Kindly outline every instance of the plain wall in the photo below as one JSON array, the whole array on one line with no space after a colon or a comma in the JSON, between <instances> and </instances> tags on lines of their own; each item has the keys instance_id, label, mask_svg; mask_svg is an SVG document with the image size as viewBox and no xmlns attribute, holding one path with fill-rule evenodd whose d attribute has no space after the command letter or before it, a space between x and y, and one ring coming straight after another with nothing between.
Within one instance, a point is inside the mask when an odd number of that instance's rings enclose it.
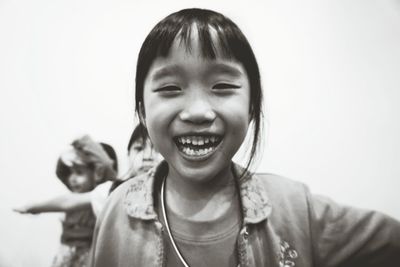
<instances>
[{"instance_id":1,"label":"plain wall","mask_svg":"<svg viewBox=\"0 0 400 267\"><path fill-rule=\"evenodd\" d=\"M94 139L112 144L118 152L122 173L126 168L126 147L134 122L134 77L137 54L146 35L156 22L173 11L192 6L216 9L234 20L243 30L253 47L260 65L265 95L266 140L264 154L257 170L272 172L305 182L313 192L330 196L338 202L381 211L400 219L399 191L400 185L400 1L346 0L332 1L241 1L237 4L233 1L72 1L51 0L23 1L0 0L0 163L0 197L0 266L48 266L57 251L61 229L60 214L22 215L12 212L12 208L33 201L42 200L68 191L54 175L56 159L61 151L75 138L84 133L90 134Z\"/></svg>"}]
</instances>

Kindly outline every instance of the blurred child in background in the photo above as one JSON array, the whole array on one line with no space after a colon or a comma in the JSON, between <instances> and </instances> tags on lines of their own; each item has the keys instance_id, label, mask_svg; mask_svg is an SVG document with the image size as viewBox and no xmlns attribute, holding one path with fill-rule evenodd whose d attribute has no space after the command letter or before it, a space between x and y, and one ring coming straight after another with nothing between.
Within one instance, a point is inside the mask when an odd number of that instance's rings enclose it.
<instances>
[{"instance_id":1,"label":"blurred child in background","mask_svg":"<svg viewBox=\"0 0 400 267\"><path fill-rule=\"evenodd\" d=\"M71 199L61 196L40 202L27 205L13 210L25 214L36 214L46 212L65 212L65 217L62 224L61 246L58 253L53 261L52 267L82 267L86 266L87 259L91 244L96 218L90 206L82 205L75 209L70 209L76 197L92 190L99 184L108 179L116 177L117 173L117 158L114 149L108 144L94 142L90 137L86 135L74 141L70 149L62 153L57 163L56 172L57 177L72 191Z\"/></svg>"},{"instance_id":2,"label":"blurred child in background","mask_svg":"<svg viewBox=\"0 0 400 267\"><path fill-rule=\"evenodd\" d=\"M109 180L95 188L93 191L80 195L79 204L91 205L96 217L100 214L108 198L108 196L114 189L127 180L134 177L147 172L151 168L159 163L162 159L161 155L156 151L148 136L146 129L140 124L135 127L132 133L127 147L128 153L128 169L126 173L114 180Z\"/></svg>"},{"instance_id":3,"label":"blurred child in background","mask_svg":"<svg viewBox=\"0 0 400 267\"><path fill-rule=\"evenodd\" d=\"M65 212L77 210L84 208L91 208L95 216L97 217L101 211L111 191L112 191L123 182L131 178L148 171L152 167L160 162L162 158L160 154L155 149L148 137L146 129L141 125L137 125L132 133L127 147L128 153L128 171L120 177L116 177L115 175L104 176L106 181L101 181L97 187L90 191L82 192L78 194L74 193L65 194L54 199L51 201L52 207L52 211L61 211ZM84 150L88 150L90 149L85 147L89 144L82 143L79 147Z\"/></svg>"},{"instance_id":4,"label":"blurred child in background","mask_svg":"<svg viewBox=\"0 0 400 267\"><path fill-rule=\"evenodd\" d=\"M119 185L125 181L131 178L139 175L146 172L154 166L161 162L162 158L161 154L157 151L151 142L148 136L147 130L142 124L138 124L135 128L132 133L127 147L128 153L128 171L123 175L115 180L112 185L110 191L112 191ZM99 187L96 191L100 189Z\"/></svg>"}]
</instances>

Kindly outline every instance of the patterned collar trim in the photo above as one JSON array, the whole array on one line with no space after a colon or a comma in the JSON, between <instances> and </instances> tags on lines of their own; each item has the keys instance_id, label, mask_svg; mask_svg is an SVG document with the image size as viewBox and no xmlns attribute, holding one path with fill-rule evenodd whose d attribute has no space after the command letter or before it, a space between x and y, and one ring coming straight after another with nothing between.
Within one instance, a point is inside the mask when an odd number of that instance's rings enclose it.
<instances>
[{"instance_id":1,"label":"patterned collar trim","mask_svg":"<svg viewBox=\"0 0 400 267\"><path fill-rule=\"evenodd\" d=\"M154 220L158 217L155 209L154 188L155 180L163 178L168 170L168 164L164 161L157 166L153 168L146 173L136 177L129 182L124 201L124 207L127 214L134 218L145 220ZM272 209L268 199L265 187L257 175L247 175L238 180L238 182L243 212L243 220L244 224L253 224L258 223L268 218ZM238 165L234 163L233 169L236 176L240 175L240 174L243 169Z\"/></svg>"}]
</instances>

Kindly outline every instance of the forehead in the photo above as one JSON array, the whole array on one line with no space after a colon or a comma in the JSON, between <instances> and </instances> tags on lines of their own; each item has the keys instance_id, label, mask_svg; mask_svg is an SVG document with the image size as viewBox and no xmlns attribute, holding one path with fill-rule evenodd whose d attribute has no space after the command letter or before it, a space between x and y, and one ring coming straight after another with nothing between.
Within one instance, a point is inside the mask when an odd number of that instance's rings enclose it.
<instances>
[{"instance_id":1,"label":"forehead","mask_svg":"<svg viewBox=\"0 0 400 267\"><path fill-rule=\"evenodd\" d=\"M199 29L197 24L193 23L189 28L184 31L183 29L176 35L167 54L167 56L177 50L183 52L183 51L188 55L192 55L203 59L214 60L218 59L222 60L229 60L233 57L232 52L227 46L226 43L226 39L223 37L221 32L219 32L214 28L208 25L205 30L203 26L202 30Z\"/></svg>"},{"instance_id":2,"label":"forehead","mask_svg":"<svg viewBox=\"0 0 400 267\"><path fill-rule=\"evenodd\" d=\"M132 142L131 148L144 145L143 143L143 139L141 138L140 138L136 139L136 140Z\"/></svg>"},{"instance_id":3,"label":"forehead","mask_svg":"<svg viewBox=\"0 0 400 267\"><path fill-rule=\"evenodd\" d=\"M151 146L151 144L150 140L146 138L145 142L144 143L142 138L138 138L140 139L136 139L132 144L130 148L130 150L134 149L135 148L142 147L146 147Z\"/></svg>"},{"instance_id":4,"label":"forehead","mask_svg":"<svg viewBox=\"0 0 400 267\"><path fill-rule=\"evenodd\" d=\"M187 24L183 24L180 29L177 30L176 34L172 33L172 36L165 32L166 38L165 43L163 39L159 39L160 43L158 47L158 56L163 57L169 57L173 52L178 50L184 52L188 55L196 56L200 58L212 60L219 59L231 60L236 56L231 47L232 41L228 36L228 34L218 26L212 26L206 23L193 22L189 25Z\"/></svg>"},{"instance_id":5,"label":"forehead","mask_svg":"<svg viewBox=\"0 0 400 267\"><path fill-rule=\"evenodd\" d=\"M242 64L231 56L223 49L218 40L216 30L211 36L213 40L211 44L214 56L210 56L206 47L204 47L204 43L197 31L193 27L189 37L178 35L174 40L166 56L160 56L156 58L150 68L148 75L154 80L161 79L166 76L177 75L190 71L191 68L198 68L200 65L204 71L203 74L209 76L221 74L225 74L236 77L240 77L245 76L246 72Z\"/></svg>"},{"instance_id":6,"label":"forehead","mask_svg":"<svg viewBox=\"0 0 400 267\"><path fill-rule=\"evenodd\" d=\"M80 171L83 172L81 171L87 172L91 171L91 168L90 167L86 165L78 164L74 163L71 168L71 171L74 172Z\"/></svg>"}]
</instances>

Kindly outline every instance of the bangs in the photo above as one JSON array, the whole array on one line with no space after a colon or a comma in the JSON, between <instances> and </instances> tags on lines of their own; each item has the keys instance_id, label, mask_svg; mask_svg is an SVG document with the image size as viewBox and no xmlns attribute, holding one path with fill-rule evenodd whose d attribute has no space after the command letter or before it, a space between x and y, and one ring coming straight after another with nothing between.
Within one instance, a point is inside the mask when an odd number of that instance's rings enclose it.
<instances>
[{"instance_id":1,"label":"bangs","mask_svg":"<svg viewBox=\"0 0 400 267\"><path fill-rule=\"evenodd\" d=\"M227 18L215 13L204 10L202 16L195 12L187 12L178 16L174 15L166 17L163 21L156 25L148 37L143 46L147 48L146 50L155 56L167 57L175 40L184 45L188 51L191 51L193 43L191 38L194 31L196 31L201 54L205 59L215 59L218 57L228 58L229 59L234 58L241 61L241 49L244 45L248 45L246 40L238 27L231 21Z\"/></svg>"},{"instance_id":2,"label":"bangs","mask_svg":"<svg viewBox=\"0 0 400 267\"><path fill-rule=\"evenodd\" d=\"M92 171L96 168L95 167L94 163L88 163L84 164L78 163L73 163L71 167L70 168L72 172L82 170L88 171Z\"/></svg>"},{"instance_id":3,"label":"bangs","mask_svg":"<svg viewBox=\"0 0 400 267\"><path fill-rule=\"evenodd\" d=\"M219 27L215 28L208 24L196 21L191 24L185 23L180 27L176 27L173 32L166 33L167 37L165 39L160 37L159 47L156 48L158 56L167 57L172 46L175 41L179 42L181 44L186 48L187 52L191 52L194 43L192 37L193 33L197 33L198 38L197 43L199 44L201 56L207 59L216 59L217 57L228 58L226 59L236 58L232 48L228 44L234 43L233 40L228 41L226 36Z\"/></svg>"}]
</instances>

